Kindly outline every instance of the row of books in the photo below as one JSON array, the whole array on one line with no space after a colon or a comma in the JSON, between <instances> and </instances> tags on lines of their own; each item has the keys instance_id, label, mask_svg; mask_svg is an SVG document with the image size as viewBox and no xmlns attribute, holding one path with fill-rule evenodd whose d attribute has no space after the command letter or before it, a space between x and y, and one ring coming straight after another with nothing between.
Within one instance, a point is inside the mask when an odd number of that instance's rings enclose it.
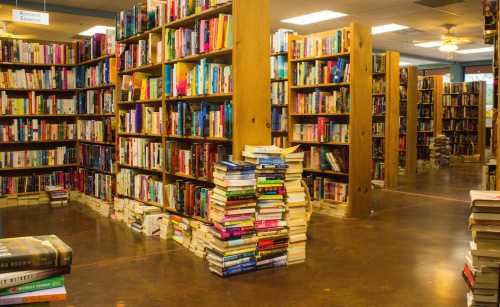
<instances>
[{"instance_id":1,"label":"row of books","mask_svg":"<svg viewBox=\"0 0 500 307\"><path fill-rule=\"evenodd\" d=\"M66 121L56 122L40 119L26 119L21 118L17 119L13 119L10 123L4 123L0 124L0 142L41 142L61 140L75 140L76 134L75 123L71 123Z\"/></svg>"},{"instance_id":2,"label":"row of books","mask_svg":"<svg viewBox=\"0 0 500 307\"><path fill-rule=\"evenodd\" d=\"M277 56L273 56L270 58L271 64L271 79L284 79L288 78L288 60L287 56L283 55L279 55Z\"/></svg>"},{"instance_id":3,"label":"row of books","mask_svg":"<svg viewBox=\"0 0 500 307\"><path fill-rule=\"evenodd\" d=\"M424 104L432 104L434 103L434 99L433 92L431 91L419 91L418 93L418 97L417 104L421 105Z\"/></svg>"},{"instance_id":4,"label":"row of books","mask_svg":"<svg viewBox=\"0 0 500 307\"><path fill-rule=\"evenodd\" d=\"M473 120L478 118L479 114L478 115L479 111L477 108L459 108L447 107L443 107L443 119L459 119L457 118L469 119Z\"/></svg>"},{"instance_id":5,"label":"row of books","mask_svg":"<svg viewBox=\"0 0 500 307\"><path fill-rule=\"evenodd\" d=\"M115 172L115 148L112 146L106 146L95 144L80 144L79 149L79 154L80 166L84 167L84 168L98 172L113 173Z\"/></svg>"},{"instance_id":6,"label":"row of books","mask_svg":"<svg viewBox=\"0 0 500 307\"><path fill-rule=\"evenodd\" d=\"M372 169L373 175L373 179L383 181L385 177L385 163L382 161L378 160L374 160L372 163L372 165L373 171Z\"/></svg>"},{"instance_id":7,"label":"row of books","mask_svg":"<svg viewBox=\"0 0 500 307\"><path fill-rule=\"evenodd\" d=\"M196 21L193 29L188 28L166 29L165 61L169 61L174 60L189 56L212 52L218 50L229 48L233 47L233 40L232 15L226 14L219 14L218 16L210 19L204 19Z\"/></svg>"},{"instance_id":8,"label":"row of books","mask_svg":"<svg viewBox=\"0 0 500 307\"><path fill-rule=\"evenodd\" d=\"M219 104L203 102L194 104L196 103L179 102L175 104L171 104L171 110L169 113L170 117L168 129L168 134L176 136L186 136L209 137L232 138L232 105L230 100Z\"/></svg>"},{"instance_id":9,"label":"row of books","mask_svg":"<svg viewBox=\"0 0 500 307\"><path fill-rule=\"evenodd\" d=\"M288 137L286 136L273 136L272 139L272 145L276 146L280 148L286 148L288 145Z\"/></svg>"},{"instance_id":10,"label":"row of books","mask_svg":"<svg viewBox=\"0 0 500 307\"><path fill-rule=\"evenodd\" d=\"M384 161L385 159L384 154L385 156L385 148L384 143L385 145L385 139L383 138L374 138L372 142L372 160L377 161Z\"/></svg>"},{"instance_id":11,"label":"row of books","mask_svg":"<svg viewBox=\"0 0 500 307\"><path fill-rule=\"evenodd\" d=\"M419 121L423 121L428 120L428 119L433 117L434 111L433 113L434 109L433 106L427 105L418 105L417 108L417 116Z\"/></svg>"},{"instance_id":12,"label":"row of books","mask_svg":"<svg viewBox=\"0 0 500 307\"><path fill-rule=\"evenodd\" d=\"M114 119L110 118L104 118L106 119L92 120L77 120L78 134L78 139L83 141L96 142L101 142L114 143L115 139L115 126Z\"/></svg>"},{"instance_id":13,"label":"row of books","mask_svg":"<svg viewBox=\"0 0 500 307\"><path fill-rule=\"evenodd\" d=\"M420 132L432 132L434 128L434 120L432 119L425 121L418 121L417 126L417 131Z\"/></svg>"},{"instance_id":14,"label":"row of books","mask_svg":"<svg viewBox=\"0 0 500 307\"><path fill-rule=\"evenodd\" d=\"M118 44L116 58L117 63L116 66L119 71L122 71L132 69L150 64L161 64L162 46L161 35L159 34L150 33L148 39L139 40L137 43L125 44Z\"/></svg>"},{"instance_id":15,"label":"row of books","mask_svg":"<svg viewBox=\"0 0 500 307\"><path fill-rule=\"evenodd\" d=\"M342 124L328 118L318 117L318 121L317 124L294 124L293 129L293 141L320 142L324 142L349 143L349 124Z\"/></svg>"},{"instance_id":16,"label":"row of books","mask_svg":"<svg viewBox=\"0 0 500 307\"><path fill-rule=\"evenodd\" d=\"M399 131L400 135L405 134L406 134L407 128L407 117L403 116L400 116L400 124L399 128L400 127Z\"/></svg>"},{"instance_id":17,"label":"row of books","mask_svg":"<svg viewBox=\"0 0 500 307\"><path fill-rule=\"evenodd\" d=\"M0 71L0 88L25 89L47 89L70 90L77 88L76 79L76 68L53 67L50 69L34 69L30 70L22 69L9 69Z\"/></svg>"},{"instance_id":18,"label":"row of books","mask_svg":"<svg viewBox=\"0 0 500 307\"><path fill-rule=\"evenodd\" d=\"M465 82L445 83L443 86L443 93L446 94L466 93L471 94L476 94L480 92L482 83L481 81L475 81L471 82Z\"/></svg>"},{"instance_id":19,"label":"row of books","mask_svg":"<svg viewBox=\"0 0 500 307\"><path fill-rule=\"evenodd\" d=\"M376 122L372 123L372 136L379 137L384 137L385 135L385 123L383 122Z\"/></svg>"},{"instance_id":20,"label":"row of books","mask_svg":"<svg viewBox=\"0 0 500 307\"><path fill-rule=\"evenodd\" d=\"M272 122L271 128L273 132L283 132L288 130L288 113L286 108L272 108L271 112L272 114L271 118Z\"/></svg>"},{"instance_id":21,"label":"row of books","mask_svg":"<svg viewBox=\"0 0 500 307\"><path fill-rule=\"evenodd\" d=\"M444 95L442 101L443 106L459 107L468 106L479 106L480 101L479 99L480 97L476 95L466 94L462 94L464 95Z\"/></svg>"},{"instance_id":22,"label":"row of books","mask_svg":"<svg viewBox=\"0 0 500 307\"><path fill-rule=\"evenodd\" d=\"M496 185L496 160L492 159L482 166L482 190L491 191L497 190Z\"/></svg>"},{"instance_id":23,"label":"row of books","mask_svg":"<svg viewBox=\"0 0 500 307\"><path fill-rule=\"evenodd\" d=\"M165 188L167 207L181 214L207 219L209 214L209 190L206 186L195 182L183 180L176 180L175 183L167 184Z\"/></svg>"},{"instance_id":24,"label":"row of books","mask_svg":"<svg viewBox=\"0 0 500 307\"><path fill-rule=\"evenodd\" d=\"M76 87L80 88L97 87L105 85L109 85L116 82L116 62L115 58L106 58L96 64L80 66L76 68Z\"/></svg>"},{"instance_id":25,"label":"row of books","mask_svg":"<svg viewBox=\"0 0 500 307\"><path fill-rule=\"evenodd\" d=\"M323 146L310 146L304 150L304 168L310 169L321 170L331 170L336 172L347 173L349 172L349 155L348 151L344 148L329 149Z\"/></svg>"},{"instance_id":26,"label":"row of books","mask_svg":"<svg viewBox=\"0 0 500 307\"><path fill-rule=\"evenodd\" d=\"M211 180L214 164L218 161L225 159L229 153L227 146L210 143L199 144L201 143L187 143L172 141L166 141L166 150L165 167L168 173L194 177L199 178L203 178L207 180Z\"/></svg>"},{"instance_id":27,"label":"row of books","mask_svg":"<svg viewBox=\"0 0 500 307\"><path fill-rule=\"evenodd\" d=\"M165 65L165 93L168 97L209 95L218 94L228 94L232 93L232 65L212 63L208 63L206 57L198 63L177 63L173 65Z\"/></svg>"},{"instance_id":28,"label":"row of books","mask_svg":"<svg viewBox=\"0 0 500 307\"><path fill-rule=\"evenodd\" d=\"M313 62L299 62L294 66L293 77L293 85L299 86L302 85L328 84L333 83L349 82L350 78L350 63L344 58L340 58L336 60L324 61L317 60Z\"/></svg>"},{"instance_id":29,"label":"row of books","mask_svg":"<svg viewBox=\"0 0 500 307\"><path fill-rule=\"evenodd\" d=\"M372 115L381 116L385 115L386 109L386 96L372 96Z\"/></svg>"},{"instance_id":30,"label":"row of books","mask_svg":"<svg viewBox=\"0 0 500 307\"><path fill-rule=\"evenodd\" d=\"M331 178L312 175L308 175L304 178L310 193L312 199L317 200L327 200L337 202L344 203L348 202L348 184L344 183L338 182Z\"/></svg>"},{"instance_id":31,"label":"row of books","mask_svg":"<svg viewBox=\"0 0 500 307\"><path fill-rule=\"evenodd\" d=\"M159 204L163 204L163 184L161 176L148 175L126 168L121 168L119 173L117 175L117 194L120 196L128 197L139 201L156 203Z\"/></svg>"},{"instance_id":32,"label":"row of books","mask_svg":"<svg viewBox=\"0 0 500 307\"><path fill-rule=\"evenodd\" d=\"M477 144L471 143L458 143L456 144L451 144L451 149L450 153L451 155L460 156L470 156L478 154L479 152Z\"/></svg>"},{"instance_id":33,"label":"row of books","mask_svg":"<svg viewBox=\"0 0 500 307\"><path fill-rule=\"evenodd\" d=\"M450 144L477 144L478 142L478 138L477 134L459 134L453 131L447 132L445 130L444 134L449 138L450 142Z\"/></svg>"},{"instance_id":34,"label":"row of books","mask_svg":"<svg viewBox=\"0 0 500 307\"><path fill-rule=\"evenodd\" d=\"M74 43L76 47L76 54L77 62L79 63L90 60L99 58L107 55L111 55L115 54L116 43L115 39L116 35L115 29L106 29L105 33L97 33L86 39L78 40Z\"/></svg>"},{"instance_id":35,"label":"row of books","mask_svg":"<svg viewBox=\"0 0 500 307\"><path fill-rule=\"evenodd\" d=\"M386 71L386 58L385 54L373 54L372 57L372 73L385 73Z\"/></svg>"},{"instance_id":36,"label":"row of books","mask_svg":"<svg viewBox=\"0 0 500 307\"><path fill-rule=\"evenodd\" d=\"M89 90L78 93L76 98L77 100L77 114L108 114L115 113L114 89L100 89L98 90Z\"/></svg>"},{"instance_id":37,"label":"row of books","mask_svg":"<svg viewBox=\"0 0 500 307\"><path fill-rule=\"evenodd\" d=\"M312 92L303 93L299 92L295 95L293 110L294 113L305 114L330 113L350 113L350 99L349 88L345 87L339 88L341 89L330 91L324 91L317 89Z\"/></svg>"},{"instance_id":38,"label":"row of books","mask_svg":"<svg viewBox=\"0 0 500 307\"><path fill-rule=\"evenodd\" d=\"M385 95L386 93L386 82L384 77L377 76L372 79L372 93L375 95Z\"/></svg>"},{"instance_id":39,"label":"row of books","mask_svg":"<svg viewBox=\"0 0 500 307\"><path fill-rule=\"evenodd\" d=\"M86 168L79 168L77 175L77 182L76 187L80 192L94 197L109 202L113 201L114 183L114 179L112 175L100 173Z\"/></svg>"},{"instance_id":40,"label":"row of books","mask_svg":"<svg viewBox=\"0 0 500 307\"><path fill-rule=\"evenodd\" d=\"M271 35L271 53L279 53L288 52L288 39L290 35L293 35L297 33L292 30L284 29L279 29Z\"/></svg>"},{"instance_id":41,"label":"row of books","mask_svg":"<svg viewBox=\"0 0 500 307\"><path fill-rule=\"evenodd\" d=\"M0 167L5 168L49 166L55 166L75 163L76 161L75 149L64 146L60 146L55 149L35 150L5 151L0 153Z\"/></svg>"},{"instance_id":42,"label":"row of books","mask_svg":"<svg viewBox=\"0 0 500 307\"><path fill-rule=\"evenodd\" d=\"M290 48L292 50L290 55L292 59L298 59L312 57L318 57L331 55L335 55L341 53L346 53L350 51L350 40L351 30L347 28L335 31L330 35L321 37L312 35L306 36L300 39L292 40Z\"/></svg>"},{"instance_id":43,"label":"row of books","mask_svg":"<svg viewBox=\"0 0 500 307\"><path fill-rule=\"evenodd\" d=\"M117 197L114 202L113 211L109 213L113 219L124 222L132 231L148 236L158 235L159 231L160 223L167 214L164 214L159 206L161 204L155 204L155 206L144 204L144 202Z\"/></svg>"},{"instance_id":44,"label":"row of books","mask_svg":"<svg viewBox=\"0 0 500 307\"><path fill-rule=\"evenodd\" d=\"M272 82L271 85L271 104L274 105L280 105L280 106L289 104L288 103L288 81L285 81L281 82Z\"/></svg>"},{"instance_id":45,"label":"row of books","mask_svg":"<svg viewBox=\"0 0 500 307\"><path fill-rule=\"evenodd\" d=\"M75 179L75 175L74 171L58 171L41 174L33 173L33 174L21 176L0 176L0 194L11 194L35 192L44 192L46 187L55 185L62 186L67 189L70 189L74 187Z\"/></svg>"},{"instance_id":46,"label":"row of books","mask_svg":"<svg viewBox=\"0 0 500 307\"><path fill-rule=\"evenodd\" d=\"M478 131L478 120L447 120L443 121L443 130L453 130L454 132L471 131Z\"/></svg>"},{"instance_id":47,"label":"row of books","mask_svg":"<svg viewBox=\"0 0 500 307\"><path fill-rule=\"evenodd\" d=\"M6 91L2 91L0 99L0 109L2 115L34 115L49 114L53 115L58 114L64 115L71 114L76 114L76 96L71 98L60 98L55 95L35 95L35 92L28 92L27 97L9 96Z\"/></svg>"},{"instance_id":48,"label":"row of books","mask_svg":"<svg viewBox=\"0 0 500 307\"><path fill-rule=\"evenodd\" d=\"M408 98L408 83L409 71L408 67L401 67L400 70L400 84L399 88L400 98L400 125L399 134L400 132L399 141L399 147L398 145L399 152L398 165L401 169L405 169L407 165L406 161L407 151L406 153L407 143L407 139L406 134L408 130L407 128Z\"/></svg>"},{"instance_id":49,"label":"row of books","mask_svg":"<svg viewBox=\"0 0 500 307\"><path fill-rule=\"evenodd\" d=\"M122 78L122 82L121 86L122 94L121 100L125 101L144 100L152 100L161 99L163 91L162 88L162 81L161 77L155 77L148 74L135 72L133 75L124 75Z\"/></svg>"},{"instance_id":50,"label":"row of books","mask_svg":"<svg viewBox=\"0 0 500 307\"><path fill-rule=\"evenodd\" d=\"M55 43L48 43L30 42L19 39L2 39L0 41L0 62L20 63L39 64L76 64L75 52L73 44Z\"/></svg>"},{"instance_id":51,"label":"row of books","mask_svg":"<svg viewBox=\"0 0 500 307\"><path fill-rule=\"evenodd\" d=\"M419 77L418 80L417 84L417 88L421 90L432 90L436 88L435 85L435 78L431 76L426 76L428 77ZM431 93L430 93L431 95L433 94Z\"/></svg>"},{"instance_id":52,"label":"row of books","mask_svg":"<svg viewBox=\"0 0 500 307\"><path fill-rule=\"evenodd\" d=\"M162 131L162 107L158 106L147 106L140 104L136 104L134 108L130 109L120 110L119 116L121 132L126 133L143 133L157 135L161 135Z\"/></svg>"},{"instance_id":53,"label":"row of books","mask_svg":"<svg viewBox=\"0 0 500 307\"><path fill-rule=\"evenodd\" d=\"M432 137L433 138L431 134L427 134L421 133L419 134L417 134L417 143L418 145L422 145L429 146L432 141Z\"/></svg>"},{"instance_id":54,"label":"row of books","mask_svg":"<svg viewBox=\"0 0 500 307\"><path fill-rule=\"evenodd\" d=\"M119 159L120 163L131 166L154 170L162 171L163 156L162 151L162 143L153 141L148 139L138 138L119 138Z\"/></svg>"}]
</instances>

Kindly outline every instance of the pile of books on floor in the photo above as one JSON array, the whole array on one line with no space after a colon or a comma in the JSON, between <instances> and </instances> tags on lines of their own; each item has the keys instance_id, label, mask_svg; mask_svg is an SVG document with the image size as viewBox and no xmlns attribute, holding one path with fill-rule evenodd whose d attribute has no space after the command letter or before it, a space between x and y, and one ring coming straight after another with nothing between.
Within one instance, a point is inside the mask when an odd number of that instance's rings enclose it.
<instances>
[{"instance_id":1,"label":"pile of books on floor","mask_svg":"<svg viewBox=\"0 0 500 307\"><path fill-rule=\"evenodd\" d=\"M210 229L211 237L207 252L207 258L211 272L224 277L255 270L256 266L256 248L257 238L255 232L256 185L255 172L255 165L242 162L221 161L216 164L213 173L215 187L210 196L210 220L214 223Z\"/></svg>"},{"instance_id":2,"label":"pile of books on floor","mask_svg":"<svg viewBox=\"0 0 500 307\"><path fill-rule=\"evenodd\" d=\"M59 186L55 185L57 186L46 186L45 190L48 194L50 199L49 203L51 207L59 207L66 206L68 205L69 193L67 189L66 190L63 186Z\"/></svg>"},{"instance_id":3,"label":"pile of books on floor","mask_svg":"<svg viewBox=\"0 0 500 307\"><path fill-rule=\"evenodd\" d=\"M430 149L430 156L431 166L436 169L449 166L451 151L450 141L448 137L444 135L439 135L433 139L429 147Z\"/></svg>"},{"instance_id":4,"label":"pile of books on floor","mask_svg":"<svg viewBox=\"0 0 500 307\"><path fill-rule=\"evenodd\" d=\"M284 183L287 166L281 156L282 152L281 148L274 146L250 146L246 145L243 154L245 161L256 165L257 210L255 216L255 227L258 239L257 248L257 269L261 269L284 266L287 265L288 232L285 216L286 207L284 202L285 192Z\"/></svg>"},{"instance_id":5,"label":"pile of books on floor","mask_svg":"<svg viewBox=\"0 0 500 307\"><path fill-rule=\"evenodd\" d=\"M194 220L190 220L191 232L191 241L189 249L197 256L201 258L205 258L209 240L209 227L207 224Z\"/></svg>"},{"instance_id":6,"label":"pile of books on floor","mask_svg":"<svg viewBox=\"0 0 500 307\"><path fill-rule=\"evenodd\" d=\"M493 306L498 307L499 303L498 297L499 283L500 247L500 192L494 191L470 191L471 200L469 222L469 226L472 236L472 241L470 241L470 249L466 257L466 261L463 272L463 276L469 289L467 296L468 306L483 307Z\"/></svg>"},{"instance_id":7,"label":"pile of books on floor","mask_svg":"<svg viewBox=\"0 0 500 307\"><path fill-rule=\"evenodd\" d=\"M285 155L285 162L288 166L285 176L286 204L286 217L289 239L288 252L287 250L288 260L288 265L305 262L306 258L307 223L306 198L305 187L301 184L303 168L304 152L300 152L298 153L290 153Z\"/></svg>"},{"instance_id":8,"label":"pile of books on floor","mask_svg":"<svg viewBox=\"0 0 500 307\"><path fill-rule=\"evenodd\" d=\"M162 210L158 207L146 205L140 202L134 200L123 198L115 198L114 211L114 218L119 221L123 222L133 230L148 236L160 236L160 226L163 215Z\"/></svg>"},{"instance_id":9,"label":"pile of books on floor","mask_svg":"<svg viewBox=\"0 0 500 307\"><path fill-rule=\"evenodd\" d=\"M101 215L105 217L110 217L112 213L113 209L113 202L107 202L101 199L96 198L79 192L71 192L71 200L78 203L83 204L87 206L94 211Z\"/></svg>"},{"instance_id":10,"label":"pile of books on floor","mask_svg":"<svg viewBox=\"0 0 500 307\"><path fill-rule=\"evenodd\" d=\"M0 239L0 306L9 305L33 303L43 303L55 301L61 301L66 299L66 290L64 286L64 275L70 272L72 261L72 249L55 235L49 235L45 236L41 236L10 238Z\"/></svg>"},{"instance_id":11,"label":"pile of books on floor","mask_svg":"<svg viewBox=\"0 0 500 307\"><path fill-rule=\"evenodd\" d=\"M183 217L175 214L170 214L170 223L172 226L172 239L186 248L190 249L191 241L191 236L192 238L190 223L189 219Z\"/></svg>"}]
</instances>

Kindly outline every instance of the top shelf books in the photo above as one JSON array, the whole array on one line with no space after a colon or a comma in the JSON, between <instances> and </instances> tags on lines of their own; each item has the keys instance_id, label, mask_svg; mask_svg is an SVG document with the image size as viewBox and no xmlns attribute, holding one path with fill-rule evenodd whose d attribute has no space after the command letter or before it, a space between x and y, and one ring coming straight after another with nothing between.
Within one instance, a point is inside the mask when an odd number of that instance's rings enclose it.
<instances>
[{"instance_id":1,"label":"top shelf books","mask_svg":"<svg viewBox=\"0 0 500 307\"><path fill-rule=\"evenodd\" d=\"M55 43L47 43L29 42L21 40L2 39L0 42L0 63L5 64L5 63L12 64L18 63L21 64L57 65L72 65L76 64L76 54L74 46L71 44Z\"/></svg>"},{"instance_id":2,"label":"top shelf books","mask_svg":"<svg viewBox=\"0 0 500 307\"><path fill-rule=\"evenodd\" d=\"M291 52L289 56L292 61L302 61L326 59L329 57L335 57L349 54L351 44L350 40L351 36L351 30L348 28L344 28L336 31L331 34L318 36L313 35L304 37L299 40L292 40L290 48Z\"/></svg>"}]
</instances>

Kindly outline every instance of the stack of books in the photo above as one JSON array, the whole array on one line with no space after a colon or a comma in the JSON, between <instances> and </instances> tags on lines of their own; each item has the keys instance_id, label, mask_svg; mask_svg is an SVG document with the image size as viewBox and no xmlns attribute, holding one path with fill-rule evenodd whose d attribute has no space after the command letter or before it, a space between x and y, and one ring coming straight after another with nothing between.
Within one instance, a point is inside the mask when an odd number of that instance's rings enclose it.
<instances>
[{"instance_id":1,"label":"stack of books","mask_svg":"<svg viewBox=\"0 0 500 307\"><path fill-rule=\"evenodd\" d=\"M285 193L285 189L284 185L287 166L281 156L282 149L274 146L268 146L256 147L246 145L243 154L245 161L256 164L257 194L257 206L255 226L258 238L257 253L257 269L262 269L283 266L287 265L288 231L285 216L286 207L284 201Z\"/></svg>"},{"instance_id":2,"label":"stack of books","mask_svg":"<svg viewBox=\"0 0 500 307\"><path fill-rule=\"evenodd\" d=\"M498 306L500 247L500 192L494 191L470 191L471 203L469 221L469 225L473 239L470 243L470 249L466 257L466 261L463 272L463 276L468 287L468 291L467 296L468 306Z\"/></svg>"},{"instance_id":3,"label":"stack of books","mask_svg":"<svg viewBox=\"0 0 500 307\"><path fill-rule=\"evenodd\" d=\"M301 184L303 168L304 155L303 151L298 153L290 153L285 156L285 162L288 166L285 176L286 204L286 217L289 239L289 243L287 252L288 260L288 265L306 262L305 261L306 257L307 223L306 200L305 188Z\"/></svg>"},{"instance_id":4,"label":"stack of books","mask_svg":"<svg viewBox=\"0 0 500 307\"><path fill-rule=\"evenodd\" d=\"M62 186L48 186L44 188L46 189L45 190L48 194L50 199L49 203L51 207L59 207L66 206L68 205L69 193L67 189L66 189Z\"/></svg>"},{"instance_id":5,"label":"stack of books","mask_svg":"<svg viewBox=\"0 0 500 307\"><path fill-rule=\"evenodd\" d=\"M189 219L183 217L178 215L172 214L170 217L170 222L172 226L173 231L172 235L172 239L178 243L189 249L191 244L191 228Z\"/></svg>"},{"instance_id":6,"label":"stack of books","mask_svg":"<svg viewBox=\"0 0 500 307\"><path fill-rule=\"evenodd\" d=\"M450 144L450 140L447 136L443 135L439 135L433 139L431 144L429 148L430 148L430 152L431 166L437 169L444 167L448 167L450 162L451 148Z\"/></svg>"},{"instance_id":7,"label":"stack of books","mask_svg":"<svg viewBox=\"0 0 500 307\"><path fill-rule=\"evenodd\" d=\"M0 255L0 305L10 305L30 303L45 303L55 301L61 301L66 299L66 290L64 286L64 279L63 275L69 273L72 261L72 249L55 235L40 236L11 238L0 239L0 249L2 252Z\"/></svg>"},{"instance_id":8,"label":"stack of books","mask_svg":"<svg viewBox=\"0 0 500 307\"><path fill-rule=\"evenodd\" d=\"M173 238L172 237L172 226L170 222L170 214L168 213L164 213L160 222L160 230L159 234L160 238L165 240Z\"/></svg>"},{"instance_id":9,"label":"stack of books","mask_svg":"<svg viewBox=\"0 0 500 307\"><path fill-rule=\"evenodd\" d=\"M210 230L213 237L209 244L207 257L209 264L209 270L222 277L255 270L256 266L255 256L257 239L255 232L256 185L255 174L255 165L242 162L221 161L215 165L214 175L214 182L216 186L212 192L210 207L210 220L214 223Z\"/></svg>"},{"instance_id":10,"label":"stack of books","mask_svg":"<svg viewBox=\"0 0 500 307\"><path fill-rule=\"evenodd\" d=\"M192 252L197 256L201 258L206 258L206 250L208 245L209 239L209 230L210 226L199 221L191 220L190 224L191 228L191 243L189 248L191 252Z\"/></svg>"}]
</instances>

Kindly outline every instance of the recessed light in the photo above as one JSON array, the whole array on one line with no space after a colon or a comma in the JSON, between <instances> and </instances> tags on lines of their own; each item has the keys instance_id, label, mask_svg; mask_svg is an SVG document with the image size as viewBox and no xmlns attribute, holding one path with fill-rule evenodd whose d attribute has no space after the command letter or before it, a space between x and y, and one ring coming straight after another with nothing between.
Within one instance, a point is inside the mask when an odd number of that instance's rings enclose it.
<instances>
[{"instance_id":1,"label":"recessed light","mask_svg":"<svg viewBox=\"0 0 500 307\"><path fill-rule=\"evenodd\" d=\"M323 21L342 17L346 16L348 15L343 13L327 10L317 12L308 14L295 17L282 20L281 21L281 22L299 25L304 25L316 23Z\"/></svg>"},{"instance_id":2,"label":"recessed light","mask_svg":"<svg viewBox=\"0 0 500 307\"><path fill-rule=\"evenodd\" d=\"M403 30L408 28L408 26L401 25L392 23L393 24L389 24L378 26L372 27L372 35L380 34L382 33L398 31Z\"/></svg>"},{"instance_id":3,"label":"recessed light","mask_svg":"<svg viewBox=\"0 0 500 307\"><path fill-rule=\"evenodd\" d=\"M466 54L482 53L493 52L494 51L494 47L482 47L484 48L481 48L467 49L455 51L457 52L455 53Z\"/></svg>"},{"instance_id":4,"label":"recessed light","mask_svg":"<svg viewBox=\"0 0 500 307\"><path fill-rule=\"evenodd\" d=\"M443 45L443 42L441 41L428 41L430 42L417 43L414 45L418 47L429 48L439 47Z\"/></svg>"},{"instance_id":5,"label":"recessed light","mask_svg":"<svg viewBox=\"0 0 500 307\"><path fill-rule=\"evenodd\" d=\"M86 36L91 36L97 33L101 34L105 34L106 32L106 30L112 30L116 29L114 27L99 25L98 25L79 33L79 35Z\"/></svg>"}]
</instances>

